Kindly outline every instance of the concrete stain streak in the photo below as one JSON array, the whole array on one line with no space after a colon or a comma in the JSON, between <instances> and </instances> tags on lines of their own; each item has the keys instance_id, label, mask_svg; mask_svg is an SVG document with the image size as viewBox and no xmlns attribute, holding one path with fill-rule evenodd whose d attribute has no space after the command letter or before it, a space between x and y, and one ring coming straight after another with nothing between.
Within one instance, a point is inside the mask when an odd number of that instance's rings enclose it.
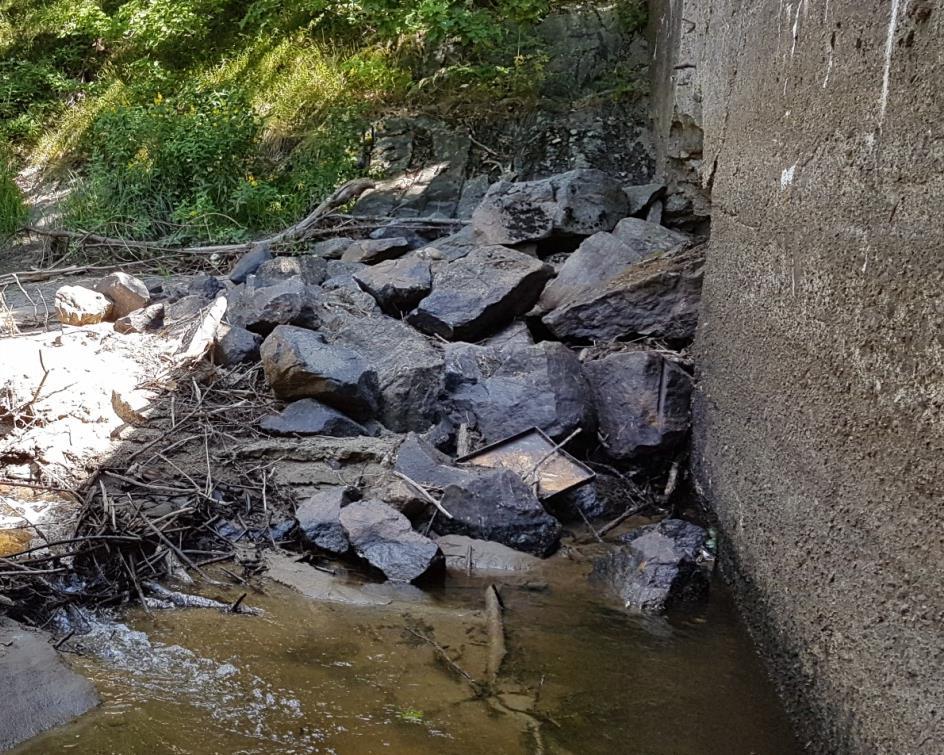
<instances>
[{"instance_id":1,"label":"concrete stain streak","mask_svg":"<svg viewBox=\"0 0 944 755\"><path fill-rule=\"evenodd\" d=\"M882 88L880 98L880 103L879 126L883 124L886 112L889 94L890 84L890 73L894 41L894 38L897 30L899 13L900 12L901 0L893 0L885 47L885 57Z\"/></svg>"}]
</instances>

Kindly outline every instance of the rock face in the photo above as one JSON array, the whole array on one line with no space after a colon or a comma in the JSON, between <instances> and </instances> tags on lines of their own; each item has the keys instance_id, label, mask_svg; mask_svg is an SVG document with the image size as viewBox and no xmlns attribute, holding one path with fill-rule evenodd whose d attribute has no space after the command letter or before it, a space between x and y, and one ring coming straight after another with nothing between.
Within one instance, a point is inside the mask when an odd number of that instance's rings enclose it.
<instances>
[{"instance_id":1,"label":"rock face","mask_svg":"<svg viewBox=\"0 0 944 755\"><path fill-rule=\"evenodd\" d=\"M482 242L488 244L515 244L523 242L544 240L556 236L588 236L596 232L612 230L620 219L628 215L629 201L619 182L599 170L579 169L544 179L520 183L498 182L491 187L472 216L473 229Z\"/></svg>"},{"instance_id":2,"label":"rock face","mask_svg":"<svg viewBox=\"0 0 944 755\"><path fill-rule=\"evenodd\" d=\"M401 237L378 239L368 239L356 241L347 248L341 256L341 260L345 262L357 262L369 265L397 258L409 251L411 247L409 240Z\"/></svg>"},{"instance_id":3,"label":"rock face","mask_svg":"<svg viewBox=\"0 0 944 755\"><path fill-rule=\"evenodd\" d=\"M260 351L266 377L276 396L283 399L315 398L356 418L368 418L376 413L378 403L376 374L357 353L340 346L326 343L320 335L298 327L279 325L265 340Z\"/></svg>"},{"instance_id":4,"label":"rock face","mask_svg":"<svg viewBox=\"0 0 944 755\"><path fill-rule=\"evenodd\" d=\"M602 232L587 238L575 252L568 257L555 278L544 290L538 305L545 313L566 301L582 299L595 288L623 272L631 265L653 254L668 251L687 242L688 237L656 224L633 218L626 218L618 223L612 233Z\"/></svg>"},{"instance_id":5,"label":"rock face","mask_svg":"<svg viewBox=\"0 0 944 755\"><path fill-rule=\"evenodd\" d=\"M442 565L443 557L439 547L429 539L414 531L408 519L390 506L374 499L350 504L340 510L340 521L356 553L382 572L393 582L411 582L421 577L435 567Z\"/></svg>"},{"instance_id":6,"label":"rock face","mask_svg":"<svg viewBox=\"0 0 944 755\"><path fill-rule=\"evenodd\" d=\"M671 450L687 436L690 426L692 379L686 372L657 352L642 351L618 353L583 365L590 383L597 412L600 439L608 454L617 459L628 459L650 453Z\"/></svg>"},{"instance_id":7,"label":"rock face","mask_svg":"<svg viewBox=\"0 0 944 755\"><path fill-rule=\"evenodd\" d=\"M260 357L260 347L263 340L261 336L238 326L221 325L214 346L213 354L215 362L224 366L233 366L239 364L258 361Z\"/></svg>"},{"instance_id":8,"label":"rock face","mask_svg":"<svg viewBox=\"0 0 944 755\"><path fill-rule=\"evenodd\" d=\"M136 310L147 306L150 301L150 293L146 285L140 280L126 273L118 271L110 274L96 284L95 290L104 295L113 303L112 317L121 318Z\"/></svg>"},{"instance_id":9,"label":"rock face","mask_svg":"<svg viewBox=\"0 0 944 755\"><path fill-rule=\"evenodd\" d=\"M438 270L434 276L432 293L422 301L408 318L409 322L419 329L452 340L475 340L530 309L537 299L544 285L553 273L552 269L538 260L516 251L498 246L481 247Z\"/></svg>"},{"instance_id":10,"label":"rock face","mask_svg":"<svg viewBox=\"0 0 944 755\"><path fill-rule=\"evenodd\" d=\"M307 285L319 285L325 280L327 264L325 259L311 255L295 257L276 257L262 263L255 273L255 288L262 288L276 284L293 278L297 278Z\"/></svg>"},{"instance_id":11,"label":"rock face","mask_svg":"<svg viewBox=\"0 0 944 755\"><path fill-rule=\"evenodd\" d=\"M562 302L543 318L543 322L556 337L566 341L611 341L634 335L642 335L684 340L693 338L697 324L700 305L704 257L697 248L689 251L651 257L631 266L623 273L615 276L603 284Z\"/></svg>"},{"instance_id":12,"label":"rock face","mask_svg":"<svg viewBox=\"0 0 944 755\"><path fill-rule=\"evenodd\" d=\"M268 246L263 245L255 248L240 257L235 264L230 273L229 278L233 283L238 284L244 283L250 275L254 274L262 264L272 258L272 253Z\"/></svg>"},{"instance_id":13,"label":"rock face","mask_svg":"<svg viewBox=\"0 0 944 755\"><path fill-rule=\"evenodd\" d=\"M16 744L69 721L99 704L99 699L93 686L84 678L69 669L61 660L52 646L50 635L25 627L0 616L0 666L3 672L4 696L4 711L0 719L0 750L7 751Z\"/></svg>"},{"instance_id":14,"label":"rock face","mask_svg":"<svg viewBox=\"0 0 944 755\"><path fill-rule=\"evenodd\" d=\"M341 509L352 501L350 488L337 486L317 493L308 499L296 509L296 518L302 538L308 547L316 548L337 554L343 554L349 551L350 545L347 534L340 520Z\"/></svg>"},{"instance_id":15,"label":"rock face","mask_svg":"<svg viewBox=\"0 0 944 755\"><path fill-rule=\"evenodd\" d=\"M413 255L396 260L390 260L365 268L354 273L353 278L361 288L371 294L385 313L397 317L413 308L430 292L432 284L432 276L429 262Z\"/></svg>"},{"instance_id":16,"label":"rock face","mask_svg":"<svg viewBox=\"0 0 944 755\"><path fill-rule=\"evenodd\" d=\"M702 528L679 519L667 519L657 524L642 527L622 537L625 546L595 561L593 576L618 594L626 607L648 612L662 612L674 604L705 596L709 585L709 573L697 561L708 540L708 533Z\"/></svg>"},{"instance_id":17,"label":"rock face","mask_svg":"<svg viewBox=\"0 0 944 755\"><path fill-rule=\"evenodd\" d=\"M466 479L446 486L440 503L454 518L437 517L434 528L439 534L460 534L479 539L495 541L517 550L539 556L547 556L557 547L561 532L561 524L546 512L531 490L516 473L507 470L462 470L470 473Z\"/></svg>"},{"instance_id":18,"label":"rock face","mask_svg":"<svg viewBox=\"0 0 944 755\"><path fill-rule=\"evenodd\" d=\"M102 294L81 286L63 286L57 290L54 301L54 305L59 321L63 324L79 326L99 323L109 318L113 310L112 302Z\"/></svg>"},{"instance_id":19,"label":"rock face","mask_svg":"<svg viewBox=\"0 0 944 755\"><path fill-rule=\"evenodd\" d=\"M335 437L351 437L370 434L365 428L340 412L313 399L301 399L290 404L279 414L267 415L260 419L259 424L260 428L269 433L279 435L321 435Z\"/></svg>"},{"instance_id":20,"label":"rock face","mask_svg":"<svg viewBox=\"0 0 944 755\"><path fill-rule=\"evenodd\" d=\"M289 324L315 329L319 324L318 307L321 292L316 288L305 285L300 278L294 277L262 288L244 290L232 300L228 315L229 320L232 324L263 335L268 334L278 325Z\"/></svg>"},{"instance_id":21,"label":"rock face","mask_svg":"<svg viewBox=\"0 0 944 755\"><path fill-rule=\"evenodd\" d=\"M136 310L116 320L114 326L115 331L122 334L141 333L159 329L163 323L165 306L162 302L158 303Z\"/></svg>"},{"instance_id":22,"label":"rock face","mask_svg":"<svg viewBox=\"0 0 944 755\"><path fill-rule=\"evenodd\" d=\"M493 348L459 344L447 348L446 377L447 405L455 423L465 422L476 427L488 444L536 425L553 438L564 438L580 426L592 433L594 422L594 412L589 386L580 362L573 352L561 344L549 342L529 346L519 341L508 341L504 345Z\"/></svg>"}]
</instances>

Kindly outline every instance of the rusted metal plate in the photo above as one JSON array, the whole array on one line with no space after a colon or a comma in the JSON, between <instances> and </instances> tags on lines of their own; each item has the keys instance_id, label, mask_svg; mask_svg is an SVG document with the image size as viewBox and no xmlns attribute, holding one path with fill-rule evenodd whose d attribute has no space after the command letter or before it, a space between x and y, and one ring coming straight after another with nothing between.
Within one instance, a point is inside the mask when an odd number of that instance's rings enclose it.
<instances>
[{"instance_id":1,"label":"rusted metal plate","mask_svg":"<svg viewBox=\"0 0 944 755\"><path fill-rule=\"evenodd\" d=\"M458 462L489 468L504 468L516 472L529 483L536 478L538 483L538 497L542 499L571 490L592 481L595 477L595 473L564 450L556 448L556 443L541 430L535 427L499 441L458 459Z\"/></svg>"}]
</instances>

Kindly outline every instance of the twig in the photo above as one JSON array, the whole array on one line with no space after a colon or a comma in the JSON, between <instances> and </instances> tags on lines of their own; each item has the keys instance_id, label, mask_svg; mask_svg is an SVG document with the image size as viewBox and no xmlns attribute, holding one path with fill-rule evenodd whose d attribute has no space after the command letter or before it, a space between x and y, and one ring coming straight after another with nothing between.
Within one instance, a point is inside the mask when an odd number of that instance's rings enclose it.
<instances>
[{"instance_id":1,"label":"twig","mask_svg":"<svg viewBox=\"0 0 944 755\"><path fill-rule=\"evenodd\" d=\"M394 470L393 474L407 483L423 496L426 500L432 504L445 516L450 519L454 518L423 486L416 482L406 475Z\"/></svg>"}]
</instances>

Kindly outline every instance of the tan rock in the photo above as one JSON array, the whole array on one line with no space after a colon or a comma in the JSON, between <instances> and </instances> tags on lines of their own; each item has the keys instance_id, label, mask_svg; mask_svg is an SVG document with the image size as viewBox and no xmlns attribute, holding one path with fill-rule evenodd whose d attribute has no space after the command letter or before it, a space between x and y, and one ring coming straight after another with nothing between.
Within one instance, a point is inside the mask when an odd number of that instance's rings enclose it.
<instances>
[{"instance_id":1,"label":"tan rock","mask_svg":"<svg viewBox=\"0 0 944 755\"><path fill-rule=\"evenodd\" d=\"M63 286L55 294L54 305L59 321L63 324L80 326L99 323L110 317L113 311L113 306L110 300L102 294L81 286Z\"/></svg>"}]
</instances>

